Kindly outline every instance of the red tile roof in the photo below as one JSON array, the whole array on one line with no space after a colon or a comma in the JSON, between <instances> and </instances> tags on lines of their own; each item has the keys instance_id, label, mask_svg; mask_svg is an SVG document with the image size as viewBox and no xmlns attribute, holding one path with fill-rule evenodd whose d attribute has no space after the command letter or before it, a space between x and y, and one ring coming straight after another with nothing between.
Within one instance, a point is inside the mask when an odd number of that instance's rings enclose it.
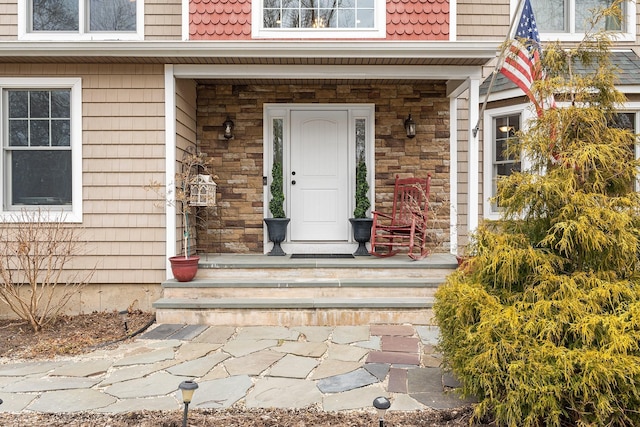
<instances>
[{"instance_id":1,"label":"red tile roof","mask_svg":"<svg viewBox=\"0 0 640 427\"><path fill-rule=\"evenodd\" d=\"M387 40L449 40L449 0L387 0ZM251 0L190 0L190 20L189 31L191 40L234 40L251 39ZM260 4L260 0L256 0L256 4Z\"/></svg>"}]
</instances>

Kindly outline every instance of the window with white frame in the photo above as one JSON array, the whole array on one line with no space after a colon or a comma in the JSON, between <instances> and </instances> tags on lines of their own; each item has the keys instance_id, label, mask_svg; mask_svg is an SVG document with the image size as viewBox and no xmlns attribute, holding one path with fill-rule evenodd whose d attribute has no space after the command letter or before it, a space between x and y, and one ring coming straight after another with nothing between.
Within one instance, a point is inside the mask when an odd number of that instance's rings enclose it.
<instances>
[{"instance_id":1,"label":"window with white frame","mask_svg":"<svg viewBox=\"0 0 640 427\"><path fill-rule=\"evenodd\" d=\"M514 154L512 150L517 141L517 134L523 127L531 113L526 106L515 106L486 111L484 117L485 129L484 127L483 168L484 182L483 187L484 197L484 217L494 219L499 217L500 206L491 199L496 196L498 181L522 169L521 157Z\"/></svg>"},{"instance_id":2,"label":"window with white frame","mask_svg":"<svg viewBox=\"0 0 640 427\"><path fill-rule=\"evenodd\" d=\"M611 6L615 0L532 0L531 2L539 32L543 35L547 34L549 38L559 37L565 39L570 38L581 38L591 27L590 20L593 16L594 11ZM610 17L600 20L595 30L604 30L619 33L635 33L635 2L623 2L621 6L623 19L621 20Z\"/></svg>"},{"instance_id":3,"label":"window with white frame","mask_svg":"<svg viewBox=\"0 0 640 427\"><path fill-rule=\"evenodd\" d=\"M261 0L261 8L252 8L252 22L260 24L251 26L254 37L271 37L282 38L301 37L310 38L379 37L383 36L386 30L386 3L380 0Z\"/></svg>"},{"instance_id":4,"label":"window with white frame","mask_svg":"<svg viewBox=\"0 0 640 427\"><path fill-rule=\"evenodd\" d=\"M2 116L2 186L0 190L2 201L2 212L6 213L22 209L40 209L51 212L66 212L65 216L71 221L78 221L81 214L81 168L80 135L81 129L80 116L80 79L61 79L55 85L43 86L28 86L29 79L17 79L0 85L2 92L1 112Z\"/></svg>"},{"instance_id":5,"label":"window with white frame","mask_svg":"<svg viewBox=\"0 0 640 427\"><path fill-rule=\"evenodd\" d=\"M19 31L21 38L34 39L105 39L136 39L141 38L141 30L142 0L28 0L19 3L19 13L21 17Z\"/></svg>"}]
</instances>

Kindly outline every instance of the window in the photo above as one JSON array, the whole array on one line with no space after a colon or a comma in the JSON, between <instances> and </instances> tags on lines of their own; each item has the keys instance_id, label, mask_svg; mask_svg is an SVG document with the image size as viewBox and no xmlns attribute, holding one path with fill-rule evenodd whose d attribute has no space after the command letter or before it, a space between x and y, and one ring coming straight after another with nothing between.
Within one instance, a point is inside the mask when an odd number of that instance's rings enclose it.
<instances>
[{"instance_id":1,"label":"window","mask_svg":"<svg viewBox=\"0 0 640 427\"><path fill-rule=\"evenodd\" d=\"M493 134L494 136L492 146L492 173L491 177L492 183L492 192L489 197L494 197L497 193L497 183L500 179L508 176L515 172L520 171L521 167L520 161L516 161L514 154L508 152L516 140L516 134L521 130L521 119L520 114L498 117L493 118ZM497 211L499 207L494 205L492 211Z\"/></svg>"},{"instance_id":2,"label":"window","mask_svg":"<svg viewBox=\"0 0 640 427\"><path fill-rule=\"evenodd\" d=\"M517 142L516 135L521 130L525 130L527 121L534 117L535 112L530 105L520 105L494 109L485 111L483 118L484 127L483 136L483 204L484 217L496 220L499 216L500 206L491 200L497 193L497 186L499 180L521 170L527 166L525 156L516 156L512 153L506 152Z\"/></svg>"},{"instance_id":3,"label":"window","mask_svg":"<svg viewBox=\"0 0 640 427\"><path fill-rule=\"evenodd\" d=\"M112 39L137 39L142 37L138 33L142 26L142 0L29 0L20 3L19 15L25 17L19 21L24 25L19 28L20 37L24 39L97 39L101 40ZM21 5L27 3L26 7Z\"/></svg>"},{"instance_id":4,"label":"window","mask_svg":"<svg viewBox=\"0 0 640 427\"><path fill-rule=\"evenodd\" d=\"M265 0L263 13L264 19L263 24L265 28L374 28L374 0L343 0L339 1L331 0Z\"/></svg>"},{"instance_id":5,"label":"window","mask_svg":"<svg viewBox=\"0 0 640 427\"><path fill-rule=\"evenodd\" d=\"M15 79L2 86L2 103L1 110L3 119L2 168L2 212L8 212L26 208L41 208L52 213L66 211L69 221L79 220L81 199L81 162L79 134L81 127L79 115L80 108L78 104L80 88L79 80L61 79L60 84L54 86L30 87L17 83L27 83L28 79Z\"/></svg>"},{"instance_id":6,"label":"window","mask_svg":"<svg viewBox=\"0 0 640 427\"><path fill-rule=\"evenodd\" d=\"M590 29L589 21L592 17L592 10L605 8L611 6L615 0L532 0L532 6L540 34L549 34L548 39L553 39L553 35L559 36L565 39L570 38L580 39L585 32ZM622 33L630 33L634 30L632 25L628 25L629 22L635 22L635 4L631 2L623 2L622 7L623 21L612 18L602 20L596 30L604 30Z\"/></svg>"},{"instance_id":7,"label":"window","mask_svg":"<svg viewBox=\"0 0 640 427\"><path fill-rule=\"evenodd\" d=\"M386 6L384 1L380 0L261 0L262 8L253 8L252 22L262 23L252 27L253 37L301 38L350 38L383 37L385 33L386 18Z\"/></svg>"}]
</instances>

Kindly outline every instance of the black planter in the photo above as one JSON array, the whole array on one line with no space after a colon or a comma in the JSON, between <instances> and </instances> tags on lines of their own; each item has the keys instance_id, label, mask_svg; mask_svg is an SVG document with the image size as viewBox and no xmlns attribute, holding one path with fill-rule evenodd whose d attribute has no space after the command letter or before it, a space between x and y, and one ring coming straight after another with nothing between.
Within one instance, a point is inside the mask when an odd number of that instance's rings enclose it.
<instances>
[{"instance_id":1,"label":"black planter","mask_svg":"<svg viewBox=\"0 0 640 427\"><path fill-rule=\"evenodd\" d=\"M370 255L366 248L366 242L370 241L371 235L371 230L373 219L371 218L350 218L349 220L352 226L354 235L354 240L360 244L356 250L353 255L358 256L368 256Z\"/></svg>"},{"instance_id":2,"label":"black planter","mask_svg":"<svg viewBox=\"0 0 640 427\"><path fill-rule=\"evenodd\" d=\"M289 218L265 218L264 220L267 226L268 235L269 239L274 245L272 249L268 254L270 256L281 256L286 255L282 249L280 243L285 240L287 227L290 220Z\"/></svg>"}]
</instances>

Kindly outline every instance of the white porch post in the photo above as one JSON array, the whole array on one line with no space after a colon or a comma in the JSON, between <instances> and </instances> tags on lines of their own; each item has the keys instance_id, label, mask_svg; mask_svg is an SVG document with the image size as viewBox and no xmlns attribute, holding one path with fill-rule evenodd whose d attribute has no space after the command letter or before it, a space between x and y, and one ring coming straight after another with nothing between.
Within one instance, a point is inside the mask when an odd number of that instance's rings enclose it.
<instances>
[{"instance_id":1,"label":"white porch post","mask_svg":"<svg viewBox=\"0 0 640 427\"><path fill-rule=\"evenodd\" d=\"M468 130L468 215L467 221L469 233L473 233L477 229L479 220L479 132L474 132L477 123L479 118L479 79L472 77L469 81Z\"/></svg>"},{"instance_id":2,"label":"white porch post","mask_svg":"<svg viewBox=\"0 0 640 427\"><path fill-rule=\"evenodd\" d=\"M450 253L457 254L458 238L458 195L458 147L457 110L458 106L457 97L451 96L450 101L450 187Z\"/></svg>"},{"instance_id":3,"label":"white porch post","mask_svg":"<svg viewBox=\"0 0 640 427\"><path fill-rule=\"evenodd\" d=\"M165 185L167 190L174 185L174 181L176 164L176 123L175 112L176 108L175 89L175 82L173 65L165 65L165 74L164 78L165 84ZM168 279L173 277L168 258L176 255L176 209L174 203L165 204L165 222L166 226L165 233L166 257L166 274ZM175 196L175 191L167 191L167 195L172 198Z\"/></svg>"}]
</instances>

